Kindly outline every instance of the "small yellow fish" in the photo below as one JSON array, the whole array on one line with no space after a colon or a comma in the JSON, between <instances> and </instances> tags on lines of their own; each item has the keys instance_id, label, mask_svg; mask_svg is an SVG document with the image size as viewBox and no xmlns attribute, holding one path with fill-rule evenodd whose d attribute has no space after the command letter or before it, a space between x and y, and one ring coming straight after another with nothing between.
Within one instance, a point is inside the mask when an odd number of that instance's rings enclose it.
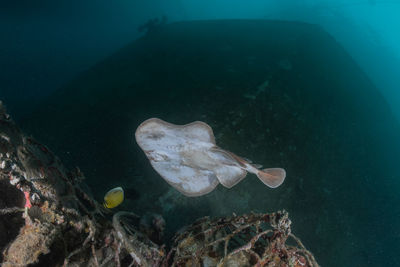
<instances>
[{"instance_id":1,"label":"small yellow fish","mask_svg":"<svg viewBox=\"0 0 400 267\"><path fill-rule=\"evenodd\" d=\"M106 193L106 194L104 197L104 202L103 204L105 208L111 209L116 207L122 203L124 199L124 192L122 188L123 187L117 187L113 189L112 189Z\"/></svg>"}]
</instances>

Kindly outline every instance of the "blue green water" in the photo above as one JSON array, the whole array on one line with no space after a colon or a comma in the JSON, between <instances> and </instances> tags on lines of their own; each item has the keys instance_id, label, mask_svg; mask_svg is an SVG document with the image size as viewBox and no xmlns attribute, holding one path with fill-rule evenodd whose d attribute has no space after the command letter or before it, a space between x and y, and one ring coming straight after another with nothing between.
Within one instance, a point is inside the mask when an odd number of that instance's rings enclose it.
<instances>
[{"instance_id":1,"label":"blue green water","mask_svg":"<svg viewBox=\"0 0 400 267\"><path fill-rule=\"evenodd\" d=\"M400 154L400 93L399 2L382 0L349 1L345 0L256 0L250 1L228 0L69 1L21 1L0 1L0 99L21 128L54 151L68 167L79 166L84 173L96 199L102 201L105 192L116 186L124 186L126 199L120 209L138 213L155 212L163 215L167 223L165 242L181 227L201 216L222 216L233 213L263 212L287 209L293 222L293 231L314 254L321 266L400 266L400 173L398 169ZM134 132L140 123L151 117L158 117L174 124L186 124L197 120L204 121L212 127L219 146L267 167L281 167L286 169L287 177L283 185L276 189L267 188L252 174L230 190L220 186L210 194L196 198L187 198L169 186L154 170L134 140Z\"/></svg>"}]
</instances>

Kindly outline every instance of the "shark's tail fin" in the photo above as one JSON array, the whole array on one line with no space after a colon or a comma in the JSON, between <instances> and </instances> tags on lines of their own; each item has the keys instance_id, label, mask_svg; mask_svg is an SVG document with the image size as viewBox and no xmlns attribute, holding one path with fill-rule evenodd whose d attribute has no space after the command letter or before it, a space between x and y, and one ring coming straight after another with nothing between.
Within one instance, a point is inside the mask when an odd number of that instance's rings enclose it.
<instances>
[{"instance_id":1,"label":"shark's tail fin","mask_svg":"<svg viewBox=\"0 0 400 267\"><path fill-rule=\"evenodd\" d=\"M257 173L257 177L266 185L271 188L275 188L281 185L286 177L286 173L284 169L280 168L270 168L266 169L260 170Z\"/></svg>"}]
</instances>

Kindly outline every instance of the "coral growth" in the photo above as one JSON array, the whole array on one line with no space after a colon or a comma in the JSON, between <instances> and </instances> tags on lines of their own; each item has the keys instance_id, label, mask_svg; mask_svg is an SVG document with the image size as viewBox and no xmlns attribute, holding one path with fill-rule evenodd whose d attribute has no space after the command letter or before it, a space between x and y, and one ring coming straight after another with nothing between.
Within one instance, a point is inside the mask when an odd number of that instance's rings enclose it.
<instances>
[{"instance_id":1,"label":"coral growth","mask_svg":"<svg viewBox=\"0 0 400 267\"><path fill-rule=\"evenodd\" d=\"M35 223L28 224L24 226L20 229L20 234L17 236L6 250L4 256L5 256L3 266L5 267L10 266L22 266L34 263L38 261L38 257L42 254L46 254L50 252L49 247L53 241L55 237L56 232L56 228L50 226L39 222L33 222Z\"/></svg>"}]
</instances>

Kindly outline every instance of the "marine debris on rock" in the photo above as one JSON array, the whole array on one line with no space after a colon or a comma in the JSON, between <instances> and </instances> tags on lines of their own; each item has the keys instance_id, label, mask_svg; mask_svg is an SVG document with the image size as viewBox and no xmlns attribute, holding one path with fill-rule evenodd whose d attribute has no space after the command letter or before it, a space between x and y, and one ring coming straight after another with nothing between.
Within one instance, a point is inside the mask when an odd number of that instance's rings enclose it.
<instances>
[{"instance_id":1,"label":"marine debris on rock","mask_svg":"<svg viewBox=\"0 0 400 267\"><path fill-rule=\"evenodd\" d=\"M227 217L216 219L212 219L208 217L201 218L178 234L174 238L174 247L169 253L167 258L169 263L173 266L272 266L315 267L319 266L314 257L309 251L307 251L301 241L291 233L291 222L286 211L281 211L274 213L258 214L252 213L247 215ZM286 245L287 239L293 239L295 245Z\"/></svg>"},{"instance_id":2,"label":"marine debris on rock","mask_svg":"<svg viewBox=\"0 0 400 267\"><path fill-rule=\"evenodd\" d=\"M11 119L0 101L0 193L0 229L8 229L9 235L3 234L0 242L2 253L1 266L26 266L32 264L42 264L50 266L125 266L134 261L144 266L152 266L160 263L164 254L164 247L156 244L141 232L153 232L145 229L152 226L142 223L139 216L129 212L118 212L113 215L92 198L90 193L85 188L83 181L85 177L79 169L67 170L56 156L45 146L36 141L31 137L25 136Z\"/></svg>"},{"instance_id":3,"label":"marine debris on rock","mask_svg":"<svg viewBox=\"0 0 400 267\"><path fill-rule=\"evenodd\" d=\"M318 266L313 256L291 232L290 227L291 223L286 212L280 212L268 214L253 214L215 219L203 218L176 234L173 245L168 252L162 240L165 222L161 215L149 213L142 216L137 215L132 212L119 211L114 214L96 201L85 187L83 173L77 168L68 171L56 156L45 146L22 133L11 119L0 101L0 229L2 233L0 240L1 257L0 262L2 267L17 266L188 266L200 265L215 266L247 266L257 264L261 266ZM294 247L286 244L287 238L293 238L296 242ZM270 224L269 230L264 228Z\"/></svg>"}]
</instances>

